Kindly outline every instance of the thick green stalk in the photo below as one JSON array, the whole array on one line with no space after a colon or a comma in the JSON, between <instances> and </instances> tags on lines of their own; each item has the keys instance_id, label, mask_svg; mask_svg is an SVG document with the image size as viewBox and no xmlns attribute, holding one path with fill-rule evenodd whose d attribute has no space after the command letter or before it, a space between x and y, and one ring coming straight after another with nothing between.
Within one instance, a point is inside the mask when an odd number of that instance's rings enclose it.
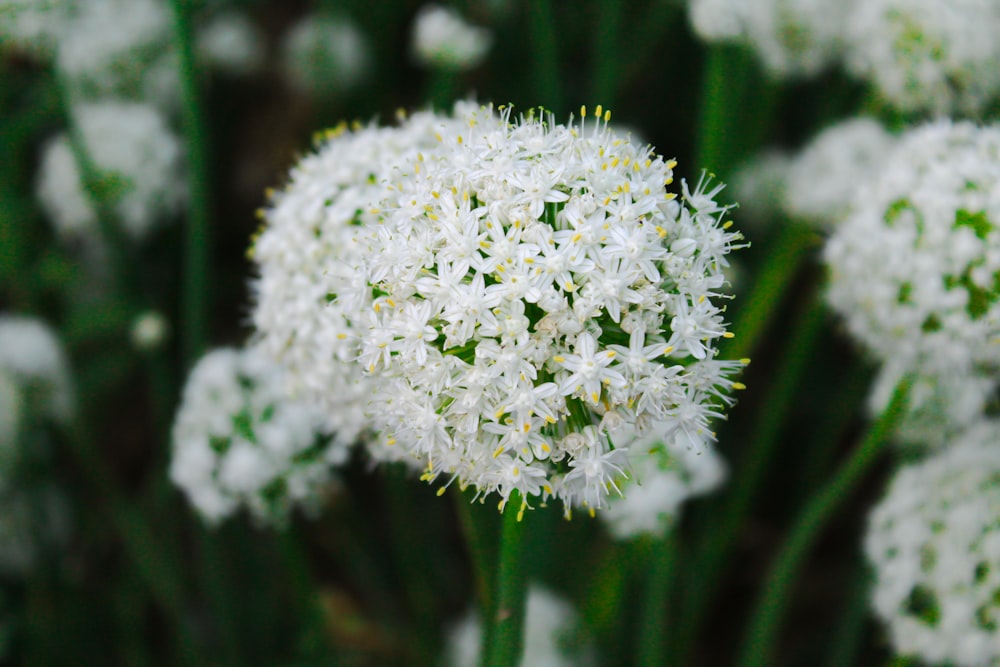
<instances>
[{"instance_id":1,"label":"thick green stalk","mask_svg":"<svg viewBox=\"0 0 1000 667\"><path fill-rule=\"evenodd\" d=\"M556 25L551 0L537 0L526 5L528 16L528 31L533 53L533 65L535 96L537 103L559 114L564 112L561 87L558 68L558 46L556 36Z\"/></svg>"},{"instance_id":2,"label":"thick green stalk","mask_svg":"<svg viewBox=\"0 0 1000 667\"><path fill-rule=\"evenodd\" d=\"M774 648L798 572L813 545L830 518L848 498L882 452L904 412L909 392L909 383L905 379L897 387L887 408L870 429L861 443L839 469L833 478L810 499L796 521L765 582L751 619L752 624L744 644L739 664L745 667L756 667L771 664Z\"/></svg>"},{"instance_id":3,"label":"thick green stalk","mask_svg":"<svg viewBox=\"0 0 1000 667\"><path fill-rule=\"evenodd\" d=\"M856 571L849 595L840 619L834 630L827 658L827 667L848 667L859 664L858 655L864 637L865 623L869 613L869 593L871 585L870 577L865 564L858 562L856 566Z\"/></svg>"},{"instance_id":4,"label":"thick green stalk","mask_svg":"<svg viewBox=\"0 0 1000 667\"><path fill-rule=\"evenodd\" d=\"M761 413L760 421L751 430L754 436L738 465L739 475L734 476L733 484L723 506L709 518L712 524L701 533L709 536L694 556L696 567L692 568L687 604L678 634L681 643L678 653L683 659L691 649L723 575L727 561L773 456L782 427L796 400L796 388L805 370L823 327L824 310L820 301L812 298L793 326L782 362L775 374L775 381L762 404L767 407Z\"/></svg>"},{"instance_id":5,"label":"thick green stalk","mask_svg":"<svg viewBox=\"0 0 1000 667\"><path fill-rule=\"evenodd\" d=\"M491 565L494 561L494 547L484 528L483 522L479 520L479 510L486 509L471 502L467 496L456 487L453 496L461 527L472 563L474 580L481 617L485 619L493 608L492 573Z\"/></svg>"},{"instance_id":6,"label":"thick green stalk","mask_svg":"<svg viewBox=\"0 0 1000 667\"><path fill-rule=\"evenodd\" d=\"M671 632L670 599L674 577L677 551L676 535L672 532L664 538L657 539L650 545L647 584L643 590L637 665L641 667L663 667L671 663Z\"/></svg>"},{"instance_id":7,"label":"thick green stalk","mask_svg":"<svg viewBox=\"0 0 1000 667\"><path fill-rule=\"evenodd\" d=\"M484 632L483 667L515 667L520 664L523 651L523 640L526 587L523 554L523 526L521 522L523 511L521 495L515 490L511 494L503 515L493 610L486 622L492 626L492 631Z\"/></svg>"},{"instance_id":8,"label":"thick green stalk","mask_svg":"<svg viewBox=\"0 0 1000 667\"><path fill-rule=\"evenodd\" d=\"M208 322L210 286L211 282L209 274L210 240L209 220L210 216L208 138L200 98L197 66L195 59L191 0L172 0L173 14L173 41L179 63L183 122L186 138L189 202L182 267L182 352L186 364L192 363L205 349L208 338Z\"/></svg>"}]
</instances>

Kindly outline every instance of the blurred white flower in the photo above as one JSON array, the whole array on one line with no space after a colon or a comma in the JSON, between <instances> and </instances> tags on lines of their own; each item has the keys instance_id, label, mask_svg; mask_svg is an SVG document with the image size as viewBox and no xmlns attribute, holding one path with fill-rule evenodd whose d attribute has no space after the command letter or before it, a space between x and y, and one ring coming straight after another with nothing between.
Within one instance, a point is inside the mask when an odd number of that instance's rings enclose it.
<instances>
[{"instance_id":1,"label":"blurred white flower","mask_svg":"<svg viewBox=\"0 0 1000 667\"><path fill-rule=\"evenodd\" d=\"M233 10L225 10L211 17L204 25L200 26L197 35L197 45L200 60L220 70L236 75L246 75L258 69L263 64L266 48L265 38L261 31L246 14Z\"/></svg>"},{"instance_id":2,"label":"blurred white flower","mask_svg":"<svg viewBox=\"0 0 1000 667\"><path fill-rule=\"evenodd\" d=\"M576 612L566 600L538 585L533 584L528 587L526 599L523 653L519 667L584 667L595 664L595 655L592 647L574 642L572 634L579 621ZM447 666L452 667L475 667L479 662L482 631L480 619L475 611L471 611L450 630L447 651Z\"/></svg>"},{"instance_id":3,"label":"blurred white flower","mask_svg":"<svg viewBox=\"0 0 1000 667\"><path fill-rule=\"evenodd\" d=\"M0 0L0 53L12 48L24 50L39 55L50 55L54 50L65 20L71 15L71 11L75 4L74 0Z\"/></svg>"},{"instance_id":4,"label":"blurred white flower","mask_svg":"<svg viewBox=\"0 0 1000 667\"><path fill-rule=\"evenodd\" d=\"M956 111L972 113L982 110L1000 91L1000 69L996 65L1000 52L1000 4L990 0L866 0L856 2L847 26L845 58L848 70L862 78L870 80L887 101L905 111L929 111L945 115Z\"/></svg>"},{"instance_id":5,"label":"blurred white flower","mask_svg":"<svg viewBox=\"0 0 1000 667\"><path fill-rule=\"evenodd\" d=\"M871 599L876 614L886 626L896 652L935 664L945 663L961 667L976 667L1000 663L1000 600L995 593L1000 587L1000 534L997 519L1000 514L1000 446L1000 428L995 421L983 421L971 427L944 450L924 462L899 469L884 499L871 511L864 549L877 577Z\"/></svg>"},{"instance_id":6,"label":"blurred white flower","mask_svg":"<svg viewBox=\"0 0 1000 667\"><path fill-rule=\"evenodd\" d=\"M74 105L72 112L89 156L100 173L104 192L114 199L114 210L127 236L136 241L146 238L158 223L177 213L186 198L186 189L181 175L182 151L178 138L170 131L160 113L151 106L118 101ZM98 235L96 215L82 186L80 174L67 134L59 134L45 145L36 182L36 196L61 237Z\"/></svg>"},{"instance_id":7,"label":"blurred white flower","mask_svg":"<svg viewBox=\"0 0 1000 667\"><path fill-rule=\"evenodd\" d=\"M760 230L773 229L784 217L786 190L792 158L784 151L773 149L755 155L738 167L732 179L733 199L739 202L740 217L746 227L752 227Z\"/></svg>"},{"instance_id":8,"label":"blurred white flower","mask_svg":"<svg viewBox=\"0 0 1000 667\"><path fill-rule=\"evenodd\" d=\"M943 121L908 131L886 158L879 172L860 193L848 218L836 227L823 252L831 274L827 300L844 319L849 332L897 374L908 372L946 386L996 376L1000 363L1000 228L1000 199L996 195L1000 178L1000 129ZM928 406L915 403L913 409L926 410ZM949 414L948 407L938 413Z\"/></svg>"},{"instance_id":9,"label":"blurred white flower","mask_svg":"<svg viewBox=\"0 0 1000 667\"><path fill-rule=\"evenodd\" d=\"M894 137L887 132L878 121L865 117L857 117L842 121L823 130L788 165L785 195L787 212L790 216L830 227L846 217L857 194L871 181L875 180L895 141Z\"/></svg>"},{"instance_id":10,"label":"blurred white flower","mask_svg":"<svg viewBox=\"0 0 1000 667\"><path fill-rule=\"evenodd\" d=\"M662 539L676 522L683 503L691 498L706 494L716 489L726 480L726 465L709 441L699 448L673 442L666 444L658 443L647 436L639 441L630 440L628 433L615 433L615 444L628 444L633 481L623 488L623 497L610 496L608 508L599 515L615 539L628 541L643 534ZM665 454L655 450L665 448Z\"/></svg>"},{"instance_id":11,"label":"blurred white flower","mask_svg":"<svg viewBox=\"0 0 1000 667\"><path fill-rule=\"evenodd\" d=\"M16 444L22 419L23 405L23 399L21 391L13 374L0 369L0 479L2 479L12 459L16 457Z\"/></svg>"},{"instance_id":12,"label":"blurred white flower","mask_svg":"<svg viewBox=\"0 0 1000 667\"><path fill-rule=\"evenodd\" d=\"M138 350L149 351L157 349L163 345L169 334L170 326L163 314L157 311L145 311L136 317L132 323L130 335L133 346Z\"/></svg>"},{"instance_id":13,"label":"blurred white flower","mask_svg":"<svg viewBox=\"0 0 1000 667\"><path fill-rule=\"evenodd\" d=\"M417 61L424 66L447 68L459 70L472 69L483 61L492 45L493 38L491 33L486 29L470 25L453 9L431 4L421 8L414 20L412 43L412 51Z\"/></svg>"},{"instance_id":14,"label":"blurred white flower","mask_svg":"<svg viewBox=\"0 0 1000 667\"><path fill-rule=\"evenodd\" d=\"M15 383L24 401L23 408L25 413L41 415L59 421L66 421L71 418L74 410L74 394L71 384L68 362L60 342L51 328L40 320L31 317L4 314L0 316L0 372Z\"/></svg>"},{"instance_id":15,"label":"blurred white flower","mask_svg":"<svg viewBox=\"0 0 1000 667\"><path fill-rule=\"evenodd\" d=\"M313 14L303 18L285 34L282 47L284 71L290 82L299 89L320 98L337 96L346 92L358 85L368 74L372 66L371 50L367 36L351 21L345 18Z\"/></svg>"},{"instance_id":16,"label":"blurred white flower","mask_svg":"<svg viewBox=\"0 0 1000 667\"><path fill-rule=\"evenodd\" d=\"M182 490L207 523L216 524L245 506L259 521L281 523L294 504L310 509L318 505L322 488L332 482L332 466L345 462L348 451L323 433L321 413L288 398L281 368L253 349L241 350L222 348L209 353L198 362L188 378L173 428L173 455L170 467L170 479Z\"/></svg>"}]
</instances>

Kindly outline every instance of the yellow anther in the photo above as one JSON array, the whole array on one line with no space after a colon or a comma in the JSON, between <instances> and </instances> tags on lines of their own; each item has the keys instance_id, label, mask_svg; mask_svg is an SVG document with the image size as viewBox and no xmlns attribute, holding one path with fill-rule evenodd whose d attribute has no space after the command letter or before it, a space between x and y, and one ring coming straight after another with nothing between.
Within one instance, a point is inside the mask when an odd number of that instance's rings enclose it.
<instances>
[{"instance_id":1,"label":"yellow anther","mask_svg":"<svg viewBox=\"0 0 1000 667\"><path fill-rule=\"evenodd\" d=\"M611 162L611 167L617 167L620 162L619 158L615 157Z\"/></svg>"},{"instance_id":2,"label":"yellow anther","mask_svg":"<svg viewBox=\"0 0 1000 667\"><path fill-rule=\"evenodd\" d=\"M622 162L623 166L627 167L629 166L631 162L631 158L626 157Z\"/></svg>"},{"instance_id":3,"label":"yellow anther","mask_svg":"<svg viewBox=\"0 0 1000 667\"><path fill-rule=\"evenodd\" d=\"M603 109L602 105L598 104L595 110L595 117L599 118L602 114L603 113Z\"/></svg>"},{"instance_id":4,"label":"yellow anther","mask_svg":"<svg viewBox=\"0 0 1000 667\"><path fill-rule=\"evenodd\" d=\"M726 230L733 226L733 222L731 221L726 221L722 226L723 229Z\"/></svg>"},{"instance_id":5,"label":"yellow anther","mask_svg":"<svg viewBox=\"0 0 1000 667\"><path fill-rule=\"evenodd\" d=\"M660 226L656 226L655 229L660 239L661 238L665 238L667 234L667 232L664 228Z\"/></svg>"},{"instance_id":6,"label":"yellow anther","mask_svg":"<svg viewBox=\"0 0 1000 667\"><path fill-rule=\"evenodd\" d=\"M739 360L742 365L748 365L752 362L750 358L742 358Z\"/></svg>"},{"instance_id":7,"label":"yellow anther","mask_svg":"<svg viewBox=\"0 0 1000 667\"><path fill-rule=\"evenodd\" d=\"M699 304L704 303L705 299L706 301L706 297L705 295L701 295L698 300L698 302Z\"/></svg>"},{"instance_id":8,"label":"yellow anther","mask_svg":"<svg viewBox=\"0 0 1000 667\"><path fill-rule=\"evenodd\" d=\"M381 306L382 305L378 302L376 302L373 306L374 309L376 313L380 312Z\"/></svg>"},{"instance_id":9,"label":"yellow anther","mask_svg":"<svg viewBox=\"0 0 1000 667\"><path fill-rule=\"evenodd\" d=\"M746 389L746 385L744 383L740 382L733 382L731 387L735 390L744 390Z\"/></svg>"},{"instance_id":10,"label":"yellow anther","mask_svg":"<svg viewBox=\"0 0 1000 667\"><path fill-rule=\"evenodd\" d=\"M443 496L447 489L447 487L442 487L437 490L436 495L439 497Z\"/></svg>"},{"instance_id":11,"label":"yellow anther","mask_svg":"<svg viewBox=\"0 0 1000 667\"><path fill-rule=\"evenodd\" d=\"M675 348L672 346L668 346L666 347L665 347L662 353L662 355L668 355L672 353L673 352Z\"/></svg>"},{"instance_id":12,"label":"yellow anther","mask_svg":"<svg viewBox=\"0 0 1000 667\"><path fill-rule=\"evenodd\" d=\"M347 334L345 333L338 333L337 335L337 339L342 340L348 339L347 338Z\"/></svg>"},{"instance_id":13,"label":"yellow anther","mask_svg":"<svg viewBox=\"0 0 1000 667\"><path fill-rule=\"evenodd\" d=\"M266 210L263 208L258 208L255 212L255 217L260 220L263 220L266 216Z\"/></svg>"},{"instance_id":14,"label":"yellow anther","mask_svg":"<svg viewBox=\"0 0 1000 667\"><path fill-rule=\"evenodd\" d=\"M572 238L571 236L571 242L575 243L581 240L582 238L582 233L577 232Z\"/></svg>"},{"instance_id":15,"label":"yellow anther","mask_svg":"<svg viewBox=\"0 0 1000 667\"><path fill-rule=\"evenodd\" d=\"M651 159L647 159L645 163L645 167L650 167L652 163L652 161Z\"/></svg>"},{"instance_id":16,"label":"yellow anther","mask_svg":"<svg viewBox=\"0 0 1000 667\"><path fill-rule=\"evenodd\" d=\"M607 356L610 360L611 359L615 357L617 353L613 350L609 350L608 352L607 350Z\"/></svg>"},{"instance_id":17,"label":"yellow anther","mask_svg":"<svg viewBox=\"0 0 1000 667\"><path fill-rule=\"evenodd\" d=\"M496 411L494 415L494 419L498 420L502 417L505 412L505 408L501 408Z\"/></svg>"},{"instance_id":18,"label":"yellow anther","mask_svg":"<svg viewBox=\"0 0 1000 667\"><path fill-rule=\"evenodd\" d=\"M667 161L665 166L669 169L674 169L677 165L677 161L672 159Z\"/></svg>"},{"instance_id":19,"label":"yellow anther","mask_svg":"<svg viewBox=\"0 0 1000 667\"><path fill-rule=\"evenodd\" d=\"M530 432L531 428L531 424L527 422L523 425L523 429L524 433L526 433Z\"/></svg>"},{"instance_id":20,"label":"yellow anther","mask_svg":"<svg viewBox=\"0 0 1000 667\"><path fill-rule=\"evenodd\" d=\"M457 143L460 144L464 143L463 142L463 137L460 135L458 135L457 139Z\"/></svg>"},{"instance_id":21,"label":"yellow anther","mask_svg":"<svg viewBox=\"0 0 1000 667\"><path fill-rule=\"evenodd\" d=\"M581 119L585 118L587 110L586 105L581 105L580 110L580 115Z\"/></svg>"},{"instance_id":22,"label":"yellow anther","mask_svg":"<svg viewBox=\"0 0 1000 667\"><path fill-rule=\"evenodd\" d=\"M676 193L666 193L664 198L668 201L674 200L677 196Z\"/></svg>"},{"instance_id":23,"label":"yellow anther","mask_svg":"<svg viewBox=\"0 0 1000 667\"><path fill-rule=\"evenodd\" d=\"M611 197L609 196L607 196L603 202L602 206L607 206L610 202L611 201Z\"/></svg>"},{"instance_id":24,"label":"yellow anther","mask_svg":"<svg viewBox=\"0 0 1000 667\"><path fill-rule=\"evenodd\" d=\"M546 444L544 442L541 446L542 451L546 453L547 453L551 452L551 448Z\"/></svg>"},{"instance_id":25,"label":"yellow anther","mask_svg":"<svg viewBox=\"0 0 1000 667\"><path fill-rule=\"evenodd\" d=\"M612 111L608 110L604 113L604 120L606 123L610 121L611 116L611 112Z\"/></svg>"},{"instance_id":26,"label":"yellow anther","mask_svg":"<svg viewBox=\"0 0 1000 667\"><path fill-rule=\"evenodd\" d=\"M503 265L502 264L497 266L497 271L501 273L505 272L505 269Z\"/></svg>"},{"instance_id":27,"label":"yellow anther","mask_svg":"<svg viewBox=\"0 0 1000 667\"><path fill-rule=\"evenodd\" d=\"M386 444L390 446L395 445L397 442L395 438L393 437L388 437L386 441Z\"/></svg>"},{"instance_id":28,"label":"yellow anther","mask_svg":"<svg viewBox=\"0 0 1000 667\"><path fill-rule=\"evenodd\" d=\"M431 193L433 198L438 199L440 196L440 194L436 191L432 191Z\"/></svg>"},{"instance_id":29,"label":"yellow anther","mask_svg":"<svg viewBox=\"0 0 1000 667\"><path fill-rule=\"evenodd\" d=\"M553 424L558 423L556 419L550 416L545 416L544 420L549 424ZM543 449L548 452L548 448L547 445L543 445Z\"/></svg>"},{"instance_id":30,"label":"yellow anther","mask_svg":"<svg viewBox=\"0 0 1000 667\"><path fill-rule=\"evenodd\" d=\"M558 363L563 363L565 362L565 358L563 356L559 355L555 355L553 358L554 361Z\"/></svg>"},{"instance_id":31,"label":"yellow anther","mask_svg":"<svg viewBox=\"0 0 1000 667\"><path fill-rule=\"evenodd\" d=\"M588 509L589 516L593 519L596 515L595 509L592 507Z\"/></svg>"},{"instance_id":32,"label":"yellow anther","mask_svg":"<svg viewBox=\"0 0 1000 667\"><path fill-rule=\"evenodd\" d=\"M622 189L625 193L629 193L630 191L630 182L626 180L622 187Z\"/></svg>"},{"instance_id":33,"label":"yellow anther","mask_svg":"<svg viewBox=\"0 0 1000 667\"><path fill-rule=\"evenodd\" d=\"M504 447L502 445L497 447L492 456L494 459L498 458L503 451L504 451Z\"/></svg>"},{"instance_id":34,"label":"yellow anther","mask_svg":"<svg viewBox=\"0 0 1000 667\"><path fill-rule=\"evenodd\" d=\"M440 133L435 133L435 137L438 142L443 142L443 138Z\"/></svg>"},{"instance_id":35,"label":"yellow anther","mask_svg":"<svg viewBox=\"0 0 1000 667\"><path fill-rule=\"evenodd\" d=\"M599 394L595 392L592 392L591 395L592 400L595 404L599 402Z\"/></svg>"},{"instance_id":36,"label":"yellow anther","mask_svg":"<svg viewBox=\"0 0 1000 667\"><path fill-rule=\"evenodd\" d=\"M543 491L548 494L552 494L552 489L550 485L546 484L545 483L542 487Z\"/></svg>"},{"instance_id":37,"label":"yellow anther","mask_svg":"<svg viewBox=\"0 0 1000 667\"><path fill-rule=\"evenodd\" d=\"M730 339L735 338L735 333L727 331L722 334L723 338Z\"/></svg>"}]
</instances>

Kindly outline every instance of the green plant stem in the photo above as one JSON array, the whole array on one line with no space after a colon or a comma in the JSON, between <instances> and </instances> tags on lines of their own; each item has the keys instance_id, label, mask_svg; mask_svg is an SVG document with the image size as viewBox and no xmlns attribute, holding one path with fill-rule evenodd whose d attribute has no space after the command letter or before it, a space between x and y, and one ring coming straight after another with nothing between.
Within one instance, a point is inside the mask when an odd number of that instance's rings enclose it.
<instances>
[{"instance_id":1,"label":"green plant stem","mask_svg":"<svg viewBox=\"0 0 1000 667\"><path fill-rule=\"evenodd\" d=\"M762 403L767 408L761 412L760 420L751 430L754 436L738 466L740 474L734 477L733 484L723 506L710 517L711 527L701 532L708 537L695 554L688 592L688 603L678 632L680 664L684 664L724 573L726 563L773 456L782 427L797 398L795 390L805 370L823 327L825 312L819 299L811 298L793 326L782 362L775 374L775 381Z\"/></svg>"},{"instance_id":2,"label":"green plant stem","mask_svg":"<svg viewBox=\"0 0 1000 667\"><path fill-rule=\"evenodd\" d=\"M634 23L630 23L630 34L636 34L627 47L628 57L624 65L624 75L618 84L619 90L649 66L647 62L655 49L671 42L671 30L684 24L677 19L683 8L683 3L672 0L654 0L644 16ZM619 6L618 4L604 0L604 4Z\"/></svg>"},{"instance_id":3,"label":"green plant stem","mask_svg":"<svg viewBox=\"0 0 1000 667\"><path fill-rule=\"evenodd\" d=\"M753 289L747 297L739 299L742 304L735 314L732 330L735 334L734 338L724 342L721 352L723 358L743 358L751 355L783 302L788 287L819 238L805 226L797 224L785 224L781 230L777 239L770 245L763 265L753 279Z\"/></svg>"},{"instance_id":4,"label":"green plant stem","mask_svg":"<svg viewBox=\"0 0 1000 667\"><path fill-rule=\"evenodd\" d=\"M526 587L523 557L523 526L521 522L521 495L515 490L510 496L503 514L493 611L486 621L493 629L484 634L482 667L516 667L520 662L523 651L523 639Z\"/></svg>"},{"instance_id":5,"label":"green plant stem","mask_svg":"<svg viewBox=\"0 0 1000 667\"><path fill-rule=\"evenodd\" d=\"M434 109L441 111L450 111L456 99L460 74L453 68L439 66L432 68L429 74L428 94L427 98Z\"/></svg>"},{"instance_id":6,"label":"green plant stem","mask_svg":"<svg viewBox=\"0 0 1000 667\"><path fill-rule=\"evenodd\" d=\"M649 547L648 580L643 592L637 665L641 667L663 667L671 663L671 632L670 599L675 570L677 550L677 536L672 532L664 538L655 540Z\"/></svg>"},{"instance_id":7,"label":"green plant stem","mask_svg":"<svg viewBox=\"0 0 1000 667\"><path fill-rule=\"evenodd\" d=\"M556 36L555 16L553 10L551 0L536 0L526 5L529 38L533 51L533 65L535 96L537 103L558 114L563 113L563 101L558 69L558 46Z\"/></svg>"},{"instance_id":8,"label":"green plant stem","mask_svg":"<svg viewBox=\"0 0 1000 667\"><path fill-rule=\"evenodd\" d=\"M864 635L865 624L869 608L870 577L865 565L859 562L856 566L852 587L841 617L834 631L827 663L828 667L850 667L859 664L858 654Z\"/></svg>"},{"instance_id":9,"label":"green plant stem","mask_svg":"<svg viewBox=\"0 0 1000 667\"><path fill-rule=\"evenodd\" d=\"M593 55L593 82L592 99L595 104L601 104L607 108L612 108L616 102L618 89L620 82L620 60L618 56L621 25L624 9L619 3L600 0L597 4L597 21Z\"/></svg>"},{"instance_id":10,"label":"green plant stem","mask_svg":"<svg viewBox=\"0 0 1000 667\"><path fill-rule=\"evenodd\" d=\"M466 494L460 491L456 484L453 497L461 528L469 553L473 568L473 574L481 618L486 618L493 608L493 592L491 584L491 565L495 560L494 554L495 549L480 519L483 507L470 501Z\"/></svg>"},{"instance_id":11,"label":"green plant stem","mask_svg":"<svg viewBox=\"0 0 1000 667\"><path fill-rule=\"evenodd\" d=\"M880 417L869 430L860 444L838 470L832 479L809 500L793 526L788 538L779 552L772 569L763 587L751 619L751 627L744 644L739 664L745 667L754 667L772 664L774 647L798 572L815 541L830 518L847 499L881 453L904 412L909 392L909 383L905 379L896 388L889 404Z\"/></svg>"},{"instance_id":12,"label":"green plant stem","mask_svg":"<svg viewBox=\"0 0 1000 667\"><path fill-rule=\"evenodd\" d=\"M181 89L182 115L186 138L189 202L182 267L182 353L186 364L190 364L205 350L208 338L208 321L210 286L209 264L210 250L210 196L207 133L201 105L193 39L192 0L172 0L173 16L173 44L178 57Z\"/></svg>"}]
</instances>

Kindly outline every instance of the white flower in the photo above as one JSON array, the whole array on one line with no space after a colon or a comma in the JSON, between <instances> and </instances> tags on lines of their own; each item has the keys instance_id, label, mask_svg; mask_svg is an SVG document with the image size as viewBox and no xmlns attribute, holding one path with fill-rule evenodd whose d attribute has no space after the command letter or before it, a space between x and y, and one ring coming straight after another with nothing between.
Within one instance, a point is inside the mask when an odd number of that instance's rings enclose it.
<instances>
[{"instance_id":1,"label":"white flower","mask_svg":"<svg viewBox=\"0 0 1000 667\"><path fill-rule=\"evenodd\" d=\"M787 210L791 216L830 226L847 216L856 194L868 183L876 178L884 161L896 141L875 119L858 117L843 121L820 132L792 161L787 170L785 197Z\"/></svg>"},{"instance_id":2,"label":"white flower","mask_svg":"<svg viewBox=\"0 0 1000 667\"><path fill-rule=\"evenodd\" d=\"M87 0L76 5L76 10L59 35L56 64L74 95L88 99L114 96L154 103L167 109L174 108L179 98L176 66L172 67L173 77L171 86L157 86L156 79L163 74L158 63L171 60L171 18L169 6L161 0ZM166 96L152 95L158 92Z\"/></svg>"},{"instance_id":3,"label":"white flower","mask_svg":"<svg viewBox=\"0 0 1000 667\"><path fill-rule=\"evenodd\" d=\"M452 9L432 4L421 8L414 21L412 48L415 58L424 66L450 68L461 70L474 68L484 59L492 44L492 36L489 31L466 23L459 14Z\"/></svg>"},{"instance_id":4,"label":"white flower","mask_svg":"<svg viewBox=\"0 0 1000 667\"><path fill-rule=\"evenodd\" d=\"M372 66L369 40L354 23L347 19L313 14L305 16L285 34L282 46L282 65L289 80L296 87L318 97L327 97L342 94L357 86L367 75Z\"/></svg>"},{"instance_id":5,"label":"white flower","mask_svg":"<svg viewBox=\"0 0 1000 667\"><path fill-rule=\"evenodd\" d=\"M72 110L89 155L100 175L102 191L114 202L113 210L127 236L138 241L150 235L156 224L177 213L186 197L186 190L181 177L182 155L179 140L169 129L161 115L153 107L134 103L107 101L99 103L77 105ZM44 148L36 184L36 194L43 208L61 236L69 238L77 236L94 236L98 234L96 214L81 184L80 172L66 135L60 134L48 142Z\"/></svg>"},{"instance_id":6,"label":"white flower","mask_svg":"<svg viewBox=\"0 0 1000 667\"><path fill-rule=\"evenodd\" d=\"M58 421L66 421L72 417L74 406L74 399L68 364L63 348L54 332L42 321L28 317L9 315L0 315L0 374L4 374L16 384L24 400L24 410L29 413L40 414Z\"/></svg>"},{"instance_id":7,"label":"white flower","mask_svg":"<svg viewBox=\"0 0 1000 667\"><path fill-rule=\"evenodd\" d=\"M1000 660L1000 604L995 593L1000 587L1000 531L996 520L1000 512L1000 450L997 446L1000 429L994 420L977 423L934 457L900 469L894 478L884 499L871 512L864 550L875 571L876 579L871 602L878 617L885 623L896 652L934 664L945 663L965 667L997 664Z\"/></svg>"},{"instance_id":8,"label":"white flower","mask_svg":"<svg viewBox=\"0 0 1000 667\"><path fill-rule=\"evenodd\" d=\"M837 59L842 49L843 24L853 2L831 2L821 0L689 0L691 21L697 34L708 41L729 40L743 41L755 51L769 73L776 77L812 76Z\"/></svg>"},{"instance_id":9,"label":"white flower","mask_svg":"<svg viewBox=\"0 0 1000 667\"><path fill-rule=\"evenodd\" d=\"M562 598L538 585L533 584L528 587L525 605L525 628L523 642L523 655L519 664L523 667L582 667L595 664L595 655L591 647L574 642L571 634L578 622L577 614L570 604ZM478 615L471 611L450 630L447 651L447 666L452 667L472 667L479 664L482 629Z\"/></svg>"},{"instance_id":10,"label":"white flower","mask_svg":"<svg viewBox=\"0 0 1000 667\"><path fill-rule=\"evenodd\" d=\"M0 51L13 47L23 49L37 54L48 55L53 51L64 22L70 14L75 2L71 0L0 0Z\"/></svg>"},{"instance_id":11,"label":"white flower","mask_svg":"<svg viewBox=\"0 0 1000 667\"><path fill-rule=\"evenodd\" d=\"M24 409L22 392L14 375L6 371L0 371L0 480L5 475L7 470L17 456L17 450L16 445L22 420L22 414Z\"/></svg>"},{"instance_id":12,"label":"white flower","mask_svg":"<svg viewBox=\"0 0 1000 667\"><path fill-rule=\"evenodd\" d=\"M363 272L369 291L357 317L361 361L378 392L368 408L376 430L426 466L425 480L444 478L476 486L482 495L498 491L502 508L515 488L526 504L534 496L559 498L569 513L573 505L599 509L627 473L626 448L615 446L602 426L602 415L617 411L628 424L640 430L653 420L667 422L665 437L697 442L709 435L708 420L720 415L729 376L740 364L714 360L717 340L726 334L718 299L728 252L742 238L723 221L728 209L714 202L720 188L703 179L692 189L683 184L683 201L668 191L674 164L612 132L604 117L563 126L547 115L511 122L508 109L499 114L488 107L476 110L459 109L455 120L439 124L437 145L394 163L379 200L363 208L378 211L358 229Z\"/></svg>"},{"instance_id":13,"label":"white flower","mask_svg":"<svg viewBox=\"0 0 1000 667\"><path fill-rule=\"evenodd\" d=\"M823 253L830 269L829 303L844 317L848 331L897 374L911 372L932 382L960 383L967 379L995 377L1000 364L1000 284L1000 199L995 195L1000 181L1000 129L944 121L909 131L885 161L877 177L857 196L852 214L835 229ZM926 410L917 403L913 409Z\"/></svg>"},{"instance_id":14,"label":"white flower","mask_svg":"<svg viewBox=\"0 0 1000 667\"><path fill-rule=\"evenodd\" d=\"M199 56L202 61L210 64L221 70L238 75L245 75L251 73L263 64L266 48L265 39L259 28L243 13L233 10L225 10L212 17L208 22L198 28L197 43Z\"/></svg>"},{"instance_id":15,"label":"white flower","mask_svg":"<svg viewBox=\"0 0 1000 667\"><path fill-rule=\"evenodd\" d=\"M157 349L164 343L168 336L170 327L169 323L162 313L150 310L142 312L133 320L130 332L131 341L135 348L142 351L149 351Z\"/></svg>"},{"instance_id":16,"label":"white flower","mask_svg":"<svg viewBox=\"0 0 1000 667\"><path fill-rule=\"evenodd\" d=\"M629 445L632 480L624 487L622 497L611 496L608 509L599 514L615 539L624 540L646 534L662 539L676 522L682 505L687 499L709 493L719 487L726 478L726 465L709 441L701 447L690 447L669 438L662 439L669 444L663 444L654 425L648 433L636 439L634 430L626 427L612 435L616 443Z\"/></svg>"},{"instance_id":17,"label":"white flower","mask_svg":"<svg viewBox=\"0 0 1000 667\"><path fill-rule=\"evenodd\" d=\"M241 350L223 348L213 351L200 360L189 376L173 428L173 453L169 477L182 489L207 523L216 524L245 505L259 521L281 522L294 504L310 508L317 505L322 488L332 482L331 467L346 460L347 450L322 433L323 417L315 409L292 401L287 395L281 368L253 349Z\"/></svg>"},{"instance_id":18,"label":"white flower","mask_svg":"<svg viewBox=\"0 0 1000 667\"><path fill-rule=\"evenodd\" d=\"M846 65L851 72L870 81L891 104L906 111L925 110L945 114L955 111L976 112L984 108L1000 91L1000 70L995 66L1000 54L1000 42L995 38L1000 32L1000 4L987 0L867 0L856 2L847 26Z\"/></svg>"}]
</instances>

